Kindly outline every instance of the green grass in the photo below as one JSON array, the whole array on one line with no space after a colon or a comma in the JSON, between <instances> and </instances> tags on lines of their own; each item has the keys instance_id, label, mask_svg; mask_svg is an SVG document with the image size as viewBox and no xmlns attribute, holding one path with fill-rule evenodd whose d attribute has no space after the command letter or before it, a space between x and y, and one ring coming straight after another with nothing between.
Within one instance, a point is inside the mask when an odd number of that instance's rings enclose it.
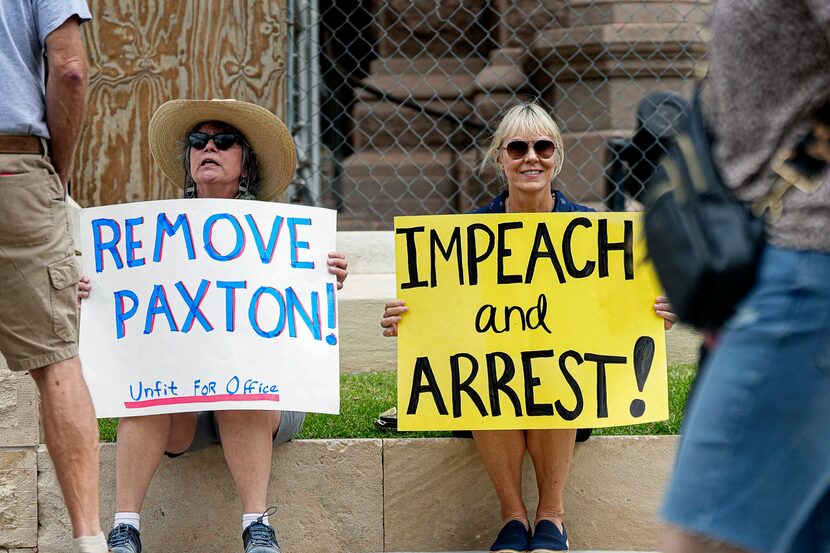
<instances>
[{"instance_id":1,"label":"green grass","mask_svg":"<svg viewBox=\"0 0 830 553\"><path fill-rule=\"evenodd\" d=\"M669 419L665 421L626 426L595 429L593 435L656 435L679 434L683 413L691 386L696 374L697 367L694 363L669 367L668 372Z\"/></svg>"},{"instance_id":2,"label":"green grass","mask_svg":"<svg viewBox=\"0 0 830 553\"><path fill-rule=\"evenodd\" d=\"M379 413L395 405L396 399L396 375L393 371L341 376L341 414L335 415L309 413L298 439L323 438L379 438L402 437L449 437L450 432L399 432L378 430L373 423ZM667 421L620 427L596 429L594 435L633 435L678 434L683 411L696 368L696 365L677 365L669 368L669 405L670 415ZM117 419L100 419L99 424L101 440L105 442L115 442Z\"/></svg>"},{"instance_id":3,"label":"green grass","mask_svg":"<svg viewBox=\"0 0 830 553\"><path fill-rule=\"evenodd\" d=\"M98 421L100 441L105 442L115 442L117 435L117 427L118 419L99 419Z\"/></svg>"},{"instance_id":4,"label":"green grass","mask_svg":"<svg viewBox=\"0 0 830 553\"><path fill-rule=\"evenodd\" d=\"M340 415L332 415L308 413L303 428L298 438L350 438L355 437L368 438L413 437L451 437L451 432L398 432L378 429L373 425L379 414L396 405L396 373L392 371L341 376L341 388Z\"/></svg>"}]
</instances>

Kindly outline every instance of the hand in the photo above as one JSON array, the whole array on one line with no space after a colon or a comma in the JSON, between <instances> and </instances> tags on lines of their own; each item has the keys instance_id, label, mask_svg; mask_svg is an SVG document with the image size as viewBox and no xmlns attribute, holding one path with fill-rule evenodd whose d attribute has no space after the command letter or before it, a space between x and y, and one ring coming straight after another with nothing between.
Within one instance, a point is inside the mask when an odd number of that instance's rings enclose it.
<instances>
[{"instance_id":1,"label":"hand","mask_svg":"<svg viewBox=\"0 0 830 553\"><path fill-rule=\"evenodd\" d=\"M77 304L79 309L81 308L82 300L83 300L89 297L92 286L90 280L88 276L84 275L81 278L78 284L77 297Z\"/></svg>"},{"instance_id":2,"label":"hand","mask_svg":"<svg viewBox=\"0 0 830 553\"><path fill-rule=\"evenodd\" d=\"M658 296L655 301L654 308L656 314L660 317L664 319L664 326L665 330L670 330L678 319L677 315L673 312L673 308L666 296Z\"/></svg>"},{"instance_id":3,"label":"hand","mask_svg":"<svg viewBox=\"0 0 830 553\"><path fill-rule=\"evenodd\" d=\"M408 308L403 300L395 299L386 302L384 314L379 324L384 328L383 335L389 337L398 336L398 324L402 319L402 315L408 311Z\"/></svg>"},{"instance_id":4,"label":"hand","mask_svg":"<svg viewBox=\"0 0 830 553\"><path fill-rule=\"evenodd\" d=\"M337 277L337 288L338 290L342 289L344 282L348 275L348 263L344 254L337 252L330 252L328 255L329 272Z\"/></svg>"}]
</instances>

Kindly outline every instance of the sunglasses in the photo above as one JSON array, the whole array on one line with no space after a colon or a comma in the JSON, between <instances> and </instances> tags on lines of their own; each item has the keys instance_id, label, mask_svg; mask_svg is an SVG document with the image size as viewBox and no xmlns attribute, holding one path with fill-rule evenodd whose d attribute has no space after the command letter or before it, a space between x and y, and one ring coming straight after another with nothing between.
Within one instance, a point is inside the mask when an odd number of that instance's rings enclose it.
<instances>
[{"instance_id":1,"label":"sunglasses","mask_svg":"<svg viewBox=\"0 0 830 553\"><path fill-rule=\"evenodd\" d=\"M207 146L208 142L212 140L217 149L225 151L238 142L241 142L242 138L241 135L234 133L220 133L212 135L202 132L192 132L187 134L187 139L190 146L198 150L202 150Z\"/></svg>"},{"instance_id":2,"label":"sunglasses","mask_svg":"<svg viewBox=\"0 0 830 553\"><path fill-rule=\"evenodd\" d=\"M504 149L505 149L509 157L514 160L519 160L526 156L531 147L540 159L548 159L552 157L555 151L555 146L553 142L546 139L542 139L532 143L518 140L508 142Z\"/></svg>"}]
</instances>

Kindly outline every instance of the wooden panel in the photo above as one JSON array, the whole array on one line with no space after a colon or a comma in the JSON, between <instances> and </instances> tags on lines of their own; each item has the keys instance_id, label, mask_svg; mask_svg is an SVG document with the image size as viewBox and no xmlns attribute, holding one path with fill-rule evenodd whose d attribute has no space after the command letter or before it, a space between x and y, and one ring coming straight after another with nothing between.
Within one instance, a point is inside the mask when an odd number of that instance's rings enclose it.
<instances>
[{"instance_id":1,"label":"wooden panel","mask_svg":"<svg viewBox=\"0 0 830 553\"><path fill-rule=\"evenodd\" d=\"M287 17L284 0L89 0L93 20L83 27L90 67L90 86L86 124L79 144L73 175L73 197L84 207L136 201L179 197L180 191L166 180L152 161L147 138L148 122L156 108L171 98L231 98L254 102L284 117L287 38Z\"/></svg>"}]
</instances>

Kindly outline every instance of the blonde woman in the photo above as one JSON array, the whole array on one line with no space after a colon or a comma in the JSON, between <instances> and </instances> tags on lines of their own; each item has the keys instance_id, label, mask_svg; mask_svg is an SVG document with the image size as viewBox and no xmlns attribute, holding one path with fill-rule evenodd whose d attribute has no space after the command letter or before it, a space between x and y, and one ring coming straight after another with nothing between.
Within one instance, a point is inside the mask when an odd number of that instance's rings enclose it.
<instances>
[{"instance_id":1,"label":"blonde woman","mask_svg":"<svg viewBox=\"0 0 830 553\"><path fill-rule=\"evenodd\" d=\"M576 430L520 430L474 431L472 435L478 451L498 496L503 526L490 550L495 553L510 553L530 551L537 553L568 550L568 541L564 523L564 489L573 454ZM564 160L562 138L556 123L538 103L530 101L516 105L507 112L497 129L486 153L484 163L495 163L508 186L489 204L478 209L472 213L533 213L594 211L590 208L574 203L553 187L554 180L561 170ZM529 453L535 470L539 496L532 533L522 494L522 464L525 452ZM381 322L384 336L397 336L397 326L409 308L400 300L389 300ZM664 297L658 297L654 306L655 312L665 320L665 327L669 329L677 317Z\"/></svg>"}]
</instances>

